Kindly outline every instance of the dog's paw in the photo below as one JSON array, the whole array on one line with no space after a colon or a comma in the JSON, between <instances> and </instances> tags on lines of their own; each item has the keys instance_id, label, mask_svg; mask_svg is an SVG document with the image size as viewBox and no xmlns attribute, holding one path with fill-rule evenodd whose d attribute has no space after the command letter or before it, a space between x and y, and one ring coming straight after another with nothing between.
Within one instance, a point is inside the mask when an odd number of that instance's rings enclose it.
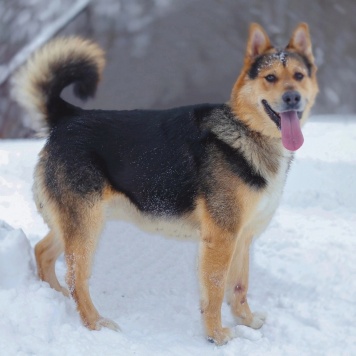
<instances>
[{"instance_id":1,"label":"dog's paw","mask_svg":"<svg viewBox=\"0 0 356 356\"><path fill-rule=\"evenodd\" d=\"M64 287L60 286L60 288L59 292L60 292L66 297L70 297L70 293L68 289Z\"/></svg>"},{"instance_id":2,"label":"dog's paw","mask_svg":"<svg viewBox=\"0 0 356 356\"><path fill-rule=\"evenodd\" d=\"M229 341L234 338L238 336L237 335L234 329L225 328L221 328L220 330L214 332L213 335L207 337L207 340L212 343L214 343L218 346L220 346L224 345Z\"/></svg>"},{"instance_id":3,"label":"dog's paw","mask_svg":"<svg viewBox=\"0 0 356 356\"><path fill-rule=\"evenodd\" d=\"M238 324L240 325L244 325L250 327L254 329L260 329L263 325L266 319L266 314L262 312L255 312L248 318L236 318Z\"/></svg>"},{"instance_id":4,"label":"dog's paw","mask_svg":"<svg viewBox=\"0 0 356 356\"><path fill-rule=\"evenodd\" d=\"M97 330L101 330L102 328L103 327L108 328L112 330L117 332L121 330L118 324L111 320L107 318L100 317L96 323L95 328Z\"/></svg>"},{"instance_id":5,"label":"dog's paw","mask_svg":"<svg viewBox=\"0 0 356 356\"><path fill-rule=\"evenodd\" d=\"M263 325L267 317L265 313L259 312L254 312L256 313L252 313L253 317L252 320L251 325L247 325L254 329L260 329Z\"/></svg>"}]
</instances>

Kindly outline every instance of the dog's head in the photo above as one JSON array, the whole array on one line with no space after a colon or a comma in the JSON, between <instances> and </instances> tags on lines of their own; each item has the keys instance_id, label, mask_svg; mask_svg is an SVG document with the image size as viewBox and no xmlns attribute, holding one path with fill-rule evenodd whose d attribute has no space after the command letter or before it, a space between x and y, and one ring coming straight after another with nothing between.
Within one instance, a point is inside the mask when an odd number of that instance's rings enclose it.
<instances>
[{"instance_id":1,"label":"dog's head","mask_svg":"<svg viewBox=\"0 0 356 356\"><path fill-rule=\"evenodd\" d=\"M272 46L268 36L262 27L257 24L252 24L250 28L244 66L242 71L233 89L230 103L237 116L253 129L271 137L281 137L283 145L291 151L297 150L303 143L303 136L301 132L301 127L306 120L318 92L316 76L317 67L315 66L308 26L302 22L296 28L287 46L283 49L277 49Z\"/></svg>"}]
</instances>

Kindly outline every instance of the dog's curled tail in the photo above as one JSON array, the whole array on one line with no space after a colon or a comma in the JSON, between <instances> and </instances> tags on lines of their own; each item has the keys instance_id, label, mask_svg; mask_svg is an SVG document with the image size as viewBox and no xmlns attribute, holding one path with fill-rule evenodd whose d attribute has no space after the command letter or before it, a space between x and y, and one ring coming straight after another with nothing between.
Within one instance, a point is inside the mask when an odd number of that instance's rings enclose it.
<instances>
[{"instance_id":1,"label":"dog's curled tail","mask_svg":"<svg viewBox=\"0 0 356 356\"><path fill-rule=\"evenodd\" d=\"M74 84L73 90L75 95L83 100L88 98L94 96L98 82L105 64L104 53L102 49L96 44L90 41L77 37L69 37L67 38L58 38L53 40L37 51L32 57L16 74L12 82L12 93L16 101L30 113L32 120L32 127L36 129L45 128L50 128L56 125L56 121L72 106L64 101L60 96L62 90L70 84Z\"/></svg>"}]
</instances>

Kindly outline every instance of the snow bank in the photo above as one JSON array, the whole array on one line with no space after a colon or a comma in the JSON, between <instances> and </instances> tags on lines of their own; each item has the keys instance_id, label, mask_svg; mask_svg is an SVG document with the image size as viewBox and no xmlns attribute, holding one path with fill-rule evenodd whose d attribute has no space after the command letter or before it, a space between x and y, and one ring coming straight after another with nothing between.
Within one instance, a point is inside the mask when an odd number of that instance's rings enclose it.
<instances>
[{"instance_id":1,"label":"snow bank","mask_svg":"<svg viewBox=\"0 0 356 356\"><path fill-rule=\"evenodd\" d=\"M34 270L32 267L31 247L29 242L25 235L21 229L14 229L9 225L0 219L0 289L7 289L20 287L22 285L34 274Z\"/></svg>"},{"instance_id":2,"label":"snow bank","mask_svg":"<svg viewBox=\"0 0 356 356\"><path fill-rule=\"evenodd\" d=\"M33 167L44 141L0 141L0 219L4 221L0 225L0 355L236 355L356 355L356 309L355 305L356 285L356 189L354 184L356 169L356 117L347 121L340 116L331 122L321 118L308 124L305 130L305 144L298 152L290 173L281 204L270 226L254 245L251 266L249 300L253 310L261 310L267 313L267 322L260 331L241 326L236 327L240 337L219 348L204 341L200 318L196 266L197 245L193 242L164 239L158 236L148 236L132 226L121 222L109 223L104 232L97 252L90 284L93 299L103 316L112 318L121 326L122 334L107 330L92 333L82 326L72 300L51 289L34 274L33 246L45 235L47 229L36 212L31 193ZM56 266L59 281L64 284L65 264L61 257ZM222 309L224 324L234 326L227 304Z\"/></svg>"}]
</instances>

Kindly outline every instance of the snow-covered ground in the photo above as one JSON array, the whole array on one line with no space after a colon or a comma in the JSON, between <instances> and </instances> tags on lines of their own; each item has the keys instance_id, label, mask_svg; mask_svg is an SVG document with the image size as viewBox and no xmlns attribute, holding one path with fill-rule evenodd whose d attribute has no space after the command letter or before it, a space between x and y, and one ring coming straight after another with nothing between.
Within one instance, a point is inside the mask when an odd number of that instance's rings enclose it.
<instances>
[{"instance_id":1,"label":"snow-covered ground","mask_svg":"<svg viewBox=\"0 0 356 356\"><path fill-rule=\"evenodd\" d=\"M241 336L223 347L217 347L204 340L200 318L196 266L197 243L192 241L178 241L145 234L134 227L120 222L109 223L102 237L96 257L90 284L92 296L100 312L116 321L122 329L121 334L110 330L89 331L81 324L73 301L53 290L36 276L32 246L46 233L47 228L36 212L31 193L33 167L44 141L0 141L0 220L0 289L0 355L146 355L356 355L356 120L334 117L332 121L324 117L317 117L305 127L305 145L298 151L290 173L281 204L269 228L254 244L251 267L249 301L252 309L264 311L268 314L266 324L258 331L241 326L236 327ZM61 257L57 264L57 274L63 284L65 269L64 261ZM233 325L228 307L223 304L224 324Z\"/></svg>"}]
</instances>

